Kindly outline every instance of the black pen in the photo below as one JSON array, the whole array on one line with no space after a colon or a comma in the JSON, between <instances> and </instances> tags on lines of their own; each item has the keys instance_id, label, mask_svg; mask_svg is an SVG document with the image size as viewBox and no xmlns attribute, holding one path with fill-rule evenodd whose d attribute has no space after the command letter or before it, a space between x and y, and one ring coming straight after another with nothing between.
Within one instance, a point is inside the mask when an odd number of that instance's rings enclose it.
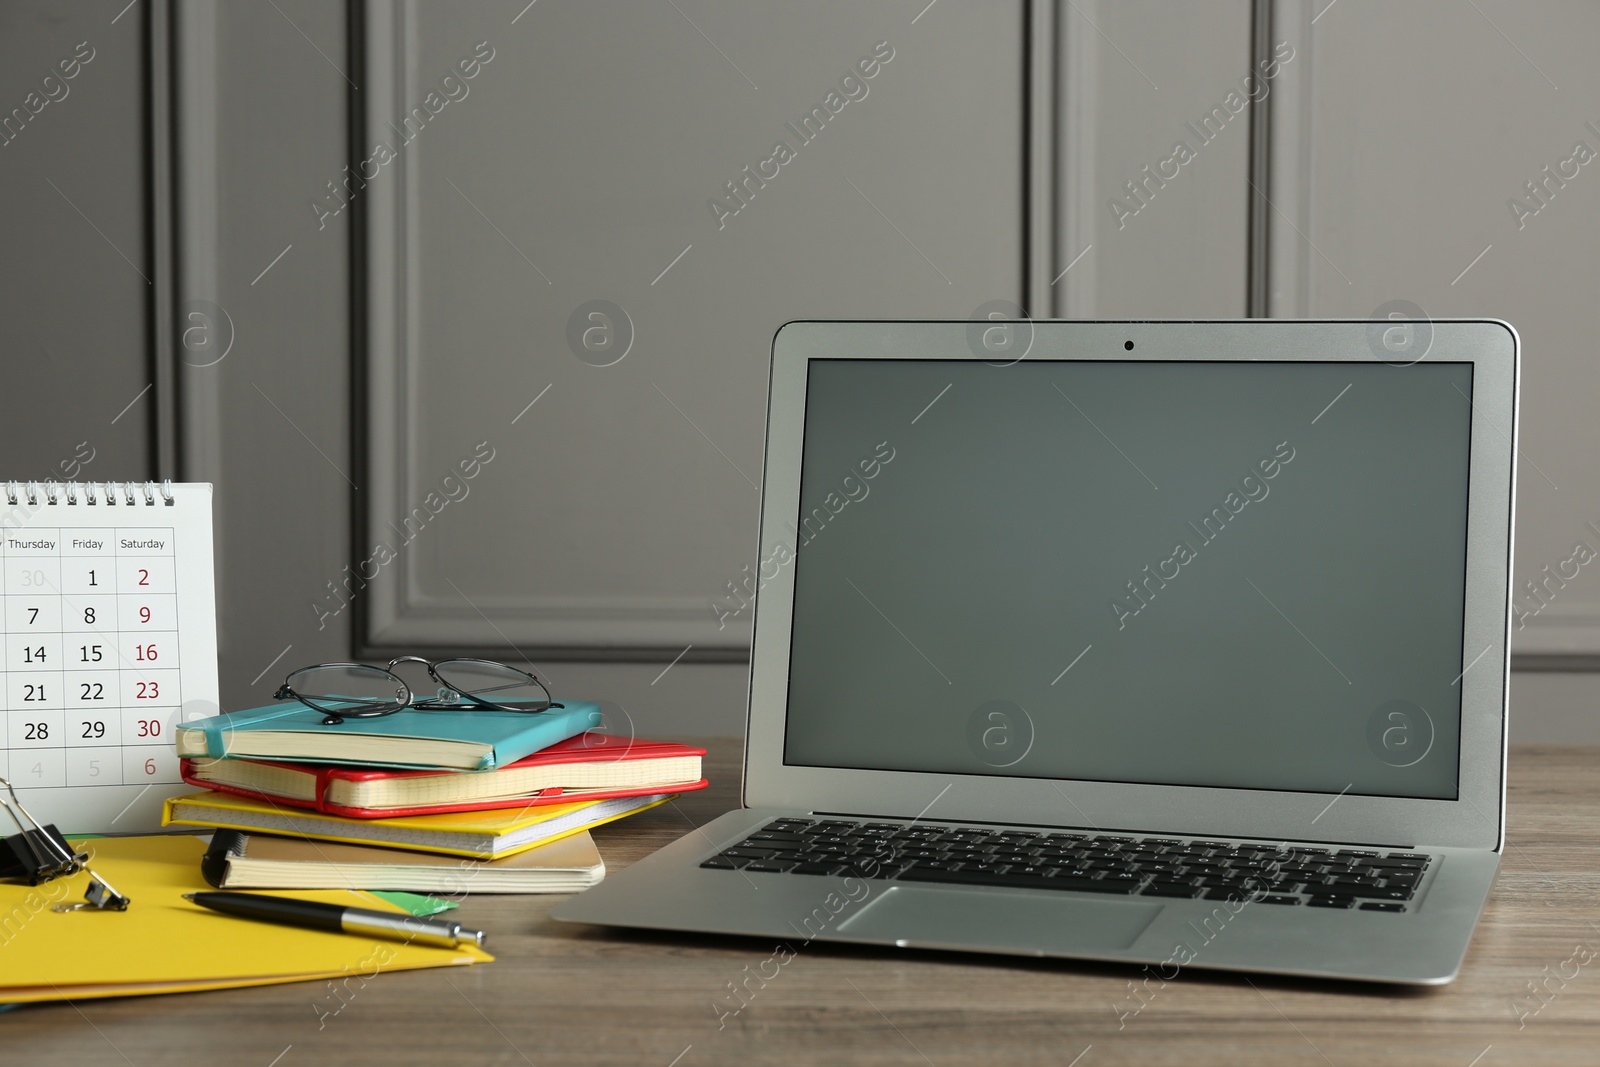
<instances>
[{"instance_id":1,"label":"black pen","mask_svg":"<svg viewBox=\"0 0 1600 1067\"><path fill-rule=\"evenodd\" d=\"M240 917L327 931L363 935L443 947L457 947L463 944L484 945L485 932L465 929L459 923L281 897L225 892L183 893L184 898L211 910Z\"/></svg>"}]
</instances>

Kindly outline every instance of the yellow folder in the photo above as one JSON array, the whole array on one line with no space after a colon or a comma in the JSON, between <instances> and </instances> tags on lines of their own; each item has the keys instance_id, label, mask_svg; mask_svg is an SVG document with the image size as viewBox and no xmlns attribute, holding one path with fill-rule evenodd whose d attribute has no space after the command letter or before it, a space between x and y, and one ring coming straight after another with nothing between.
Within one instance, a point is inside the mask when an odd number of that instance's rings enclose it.
<instances>
[{"instance_id":1,"label":"yellow folder","mask_svg":"<svg viewBox=\"0 0 1600 1067\"><path fill-rule=\"evenodd\" d=\"M207 791L167 798L163 815L163 825L194 825L457 855L483 860L500 859L663 804L677 793L616 797L561 804L539 804L526 800L518 807L367 819L358 819L281 805L274 800Z\"/></svg>"},{"instance_id":2,"label":"yellow folder","mask_svg":"<svg viewBox=\"0 0 1600 1067\"><path fill-rule=\"evenodd\" d=\"M204 843L193 836L94 839L81 844L90 851L92 869L133 902L126 912L54 912L51 905L81 901L87 878L82 874L37 886L0 884L0 1003L180 992L323 979L371 982L384 972L492 961L493 957L475 947L439 948L234 918L204 909L181 898L183 893L209 890L199 872ZM296 898L394 912L403 910L365 892L331 890L283 893Z\"/></svg>"}]
</instances>

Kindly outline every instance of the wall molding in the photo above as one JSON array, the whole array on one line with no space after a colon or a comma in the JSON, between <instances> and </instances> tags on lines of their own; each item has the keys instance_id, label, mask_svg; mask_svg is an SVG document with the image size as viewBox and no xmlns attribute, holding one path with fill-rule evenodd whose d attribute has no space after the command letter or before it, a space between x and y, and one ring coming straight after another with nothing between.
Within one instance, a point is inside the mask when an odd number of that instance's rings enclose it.
<instances>
[{"instance_id":1,"label":"wall molding","mask_svg":"<svg viewBox=\"0 0 1600 1067\"><path fill-rule=\"evenodd\" d=\"M166 237L154 246L164 254L155 274L156 289L166 288L154 307L158 396L164 378L170 391L171 456L162 455L164 477L213 483L214 553L219 562L227 557L227 524L221 521L230 495L224 460L222 421L225 416L219 367L190 366L184 359L184 331L198 300L221 306L220 237L222 232L219 121L217 108L222 80L218 64L222 11L216 0L165 0L151 9L152 26L163 25L159 35L167 41L163 66L151 73L160 88L152 92L153 102L166 98L166 114L150 116L157 129L164 126L167 161L163 186L152 186L152 199L166 198ZM215 593L220 614L229 603L228 569L218 564Z\"/></svg>"},{"instance_id":2,"label":"wall molding","mask_svg":"<svg viewBox=\"0 0 1600 1067\"><path fill-rule=\"evenodd\" d=\"M1518 629L1514 620L1512 630L1513 662L1517 668L1548 666L1548 662L1559 662L1566 665L1557 669L1574 669L1573 665L1583 659L1587 664L1586 669L1600 669L1600 653L1595 652L1600 643L1600 604L1575 602L1570 604L1553 603L1526 620L1526 628ZM1522 597L1524 603L1530 598Z\"/></svg>"},{"instance_id":3,"label":"wall molding","mask_svg":"<svg viewBox=\"0 0 1600 1067\"><path fill-rule=\"evenodd\" d=\"M1311 204L1315 193L1313 177L1315 64L1313 3L1308 0L1257 0L1257 13L1266 6L1272 43L1285 40L1295 48L1296 59L1283 67L1268 98L1265 146L1266 199L1271 200L1264 227L1266 240L1251 242L1251 272L1267 279L1264 315L1271 317L1311 317L1310 278L1315 265L1307 236L1313 231ZM1518 670L1600 671L1600 602L1554 603L1529 620L1525 629L1513 629L1511 666ZM1258 32L1254 48L1263 46Z\"/></svg>"},{"instance_id":4,"label":"wall molding","mask_svg":"<svg viewBox=\"0 0 1600 1067\"><path fill-rule=\"evenodd\" d=\"M174 334L177 289L174 220L183 207L175 188L174 169L181 164L173 144L178 105L174 71L180 55L174 46L173 15L170 0L151 0L142 13L145 42L145 85L147 197L146 224L150 269L149 366L154 398L149 408L154 476L163 479L177 479L179 420Z\"/></svg>"},{"instance_id":5,"label":"wall molding","mask_svg":"<svg viewBox=\"0 0 1600 1067\"><path fill-rule=\"evenodd\" d=\"M1268 241L1272 208L1268 196L1271 185L1271 111L1275 94L1270 93L1257 99L1252 97L1249 108L1249 144L1247 203L1246 318L1267 317L1270 279L1270 263ZM1261 71L1270 60L1274 43L1272 14L1275 0L1251 0L1251 53L1253 70Z\"/></svg>"},{"instance_id":6,"label":"wall molding","mask_svg":"<svg viewBox=\"0 0 1600 1067\"><path fill-rule=\"evenodd\" d=\"M1278 42L1287 42L1295 49L1295 60L1284 65L1272 83L1261 140L1253 141L1253 152L1265 150L1264 158L1252 160L1252 179L1260 183L1266 203L1255 208L1262 214L1262 234L1250 244L1252 282L1262 278L1259 310L1253 307L1250 314L1283 318L1310 317L1309 287L1311 251L1302 234L1310 230L1312 155L1313 32L1311 7L1307 0L1271 0L1255 7L1259 18L1265 17L1270 37L1264 44L1268 55ZM1264 46L1258 21L1254 47L1258 51Z\"/></svg>"},{"instance_id":7,"label":"wall molding","mask_svg":"<svg viewBox=\"0 0 1600 1067\"><path fill-rule=\"evenodd\" d=\"M417 554L407 553L358 600L357 651L437 649L577 660L654 661L673 658L692 645L688 658L738 662L748 657L747 630L717 630L702 597L458 597L426 592ZM372 183L356 202L352 286L358 322L352 324L358 411L352 425L362 492L355 496L353 560L363 560L387 527L426 492L413 476L416 446L408 431L420 414L415 391L419 300L415 270L420 217L415 154L402 156L389 181ZM1093 317L1096 275L1091 261L1052 284L1062 267L1096 239L1094 169L1099 39L1082 20L1060 17L1052 4L1028 0L1022 41L1024 114L1024 305L1039 317ZM1250 314L1297 318L1310 314L1309 253L1298 232L1310 229L1313 73L1312 5L1303 0L1253 0L1252 53L1289 41L1297 56L1276 78L1267 105L1252 115L1251 178ZM175 112L174 180L178 195L177 292L199 294L215 287L215 214L215 93L194 89L215 82L215 11L197 0L175 0L173 69L182 91ZM401 112L414 78L416 0L351 0L352 56L363 90L352 94L352 162L375 131ZM1600 669L1600 608L1575 604L1570 610L1548 609L1516 641L1515 666ZM183 476L216 478L221 466L214 402L206 402L204 376L181 374Z\"/></svg>"},{"instance_id":8,"label":"wall molding","mask_svg":"<svg viewBox=\"0 0 1600 1067\"><path fill-rule=\"evenodd\" d=\"M1060 64L1056 6L1046 0L1027 0L1024 9L1022 49L1024 61L1022 142L1024 155L1024 216L1021 223L1024 248L1022 307L1034 318L1054 318L1060 315L1053 282L1059 258L1059 235L1057 229L1061 180L1059 139L1056 135Z\"/></svg>"},{"instance_id":9,"label":"wall molding","mask_svg":"<svg viewBox=\"0 0 1600 1067\"><path fill-rule=\"evenodd\" d=\"M199 373L207 368L189 368L197 373L183 373L181 331L186 302L200 298L215 302L220 290L218 239L221 231L218 153L218 6L203 0L174 0L170 7L171 57L171 162L172 291L161 312L170 325L162 358L174 374L178 413L177 472L186 480L222 481L221 391L218 373Z\"/></svg>"},{"instance_id":10,"label":"wall molding","mask_svg":"<svg viewBox=\"0 0 1600 1067\"><path fill-rule=\"evenodd\" d=\"M1058 273L1095 242L1099 206L1095 184L1097 86L1100 44L1096 31L1081 17L1062 17L1056 26L1056 111L1052 128L1060 187L1057 194L1058 209L1054 223L1059 262L1051 266ZM1096 272L1092 250L1078 268L1070 271L1053 285L1052 314L1061 318L1093 318L1096 314Z\"/></svg>"},{"instance_id":11,"label":"wall molding","mask_svg":"<svg viewBox=\"0 0 1600 1067\"><path fill-rule=\"evenodd\" d=\"M719 629L706 596L551 597L429 593L417 568L424 554L403 552L370 583L357 626L358 653L464 651L529 659L624 661L745 661L749 653L749 624ZM416 153L401 153L384 181L370 183L353 203L357 209L354 300L363 326L357 333L355 392L363 397L366 417L355 445L361 486L354 522L357 560L365 560L379 541L395 542L393 527L430 489L416 477L417 444L411 431L423 416L415 384L421 356L416 343L422 301L416 271L421 220ZM371 142L414 99L417 47L415 0L356 0L351 26L359 26L362 110L351 121L374 133L351 139L354 152Z\"/></svg>"}]
</instances>

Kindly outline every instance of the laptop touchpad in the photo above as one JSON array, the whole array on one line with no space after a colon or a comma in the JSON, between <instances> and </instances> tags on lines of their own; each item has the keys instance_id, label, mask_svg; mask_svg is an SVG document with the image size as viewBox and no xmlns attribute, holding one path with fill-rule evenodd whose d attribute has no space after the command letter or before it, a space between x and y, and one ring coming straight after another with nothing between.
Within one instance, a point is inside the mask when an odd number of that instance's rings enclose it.
<instances>
[{"instance_id":1,"label":"laptop touchpad","mask_svg":"<svg viewBox=\"0 0 1600 1067\"><path fill-rule=\"evenodd\" d=\"M1153 902L976 889L892 886L839 927L841 934L894 942L903 947L969 945L1005 951L1081 952L1131 947L1164 906Z\"/></svg>"}]
</instances>

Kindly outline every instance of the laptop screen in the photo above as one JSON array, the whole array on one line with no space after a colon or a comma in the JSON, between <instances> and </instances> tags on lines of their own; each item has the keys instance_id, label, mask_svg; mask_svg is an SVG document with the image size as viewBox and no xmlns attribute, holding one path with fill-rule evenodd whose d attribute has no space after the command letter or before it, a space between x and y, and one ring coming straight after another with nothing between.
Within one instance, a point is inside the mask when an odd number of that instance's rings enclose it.
<instances>
[{"instance_id":1,"label":"laptop screen","mask_svg":"<svg viewBox=\"0 0 1600 1067\"><path fill-rule=\"evenodd\" d=\"M1457 795L1465 572L1472 368L1468 362L1374 363L1282 361L985 361L832 359L809 362L799 513L792 518L793 541L769 549L762 570L792 564L795 586L784 760L795 765L1452 799Z\"/></svg>"}]
</instances>

